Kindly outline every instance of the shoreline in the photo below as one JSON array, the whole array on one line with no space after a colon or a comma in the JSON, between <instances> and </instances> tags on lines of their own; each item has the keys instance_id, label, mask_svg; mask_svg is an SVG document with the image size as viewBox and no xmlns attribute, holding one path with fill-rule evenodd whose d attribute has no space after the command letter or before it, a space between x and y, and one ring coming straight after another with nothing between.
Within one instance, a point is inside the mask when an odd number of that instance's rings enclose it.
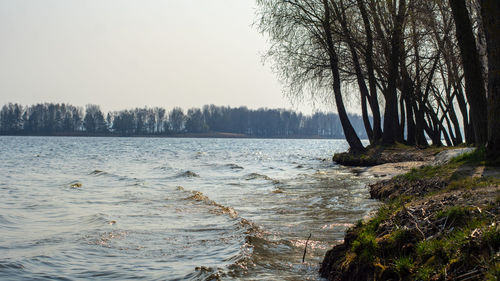
<instances>
[{"instance_id":1,"label":"shoreline","mask_svg":"<svg viewBox=\"0 0 500 281\"><path fill-rule=\"evenodd\" d=\"M382 204L376 214L367 221L360 221L352 228L346 231L344 243L335 246L326 253L320 269L320 275L329 280L456 280L465 277L474 278L470 280L497 278L500 271L500 230L498 223L500 212L500 167L489 166L480 160L482 151L469 148L453 149L431 150L423 153L433 156L423 161L406 161L380 164L368 167L364 165L351 167L352 171L360 175L372 175L378 180L369 186L371 198L380 200ZM405 148L397 148L388 150L385 156L395 156L394 160L407 160L407 156L402 157L398 156ZM352 163L352 155L342 154L343 159L348 159ZM473 255L478 257L482 262L469 261ZM363 156L355 155L357 160L364 161ZM413 148L409 154L415 153Z\"/></svg>"},{"instance_id":2,"label":"shoreline","mask_svg":"<svg viewBox=\"0 0 500 281\"><path fill-rule=\"evenodd\" d=\"M26 137L87 137L130 138L218 138L225 139L223 138L234 139L301 139L324 140L344 140L344 138L339 138L316 136L302 136L298 135L288 136L271 136L267 137L263 136L251 136L243 134L216 132L211 133L191 133L155 135L131 135L109 134L0 134L0 138L2 136L19 137L19 136Z\"/></svg>"}]
</instances>

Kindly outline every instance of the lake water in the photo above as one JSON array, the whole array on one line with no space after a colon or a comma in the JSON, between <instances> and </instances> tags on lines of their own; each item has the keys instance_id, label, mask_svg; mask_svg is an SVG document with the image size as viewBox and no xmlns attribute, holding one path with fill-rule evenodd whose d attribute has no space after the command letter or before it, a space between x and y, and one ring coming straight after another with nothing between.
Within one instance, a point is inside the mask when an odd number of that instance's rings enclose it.
<instances>
[{"instance_id":1,"label":"lake water","mask_svg":"<svg viewBox=\"0 0 500 281\"><path fill-rule=\"evenodd\" d=\"M0 137L0 280L123 280L130 279L153 280L318 280L318 267L326 251L341 240L347 227L376 209L377 201L370 200L366 184L370 179L357 176L347 169L336 166L329 160L333 153L347 150L347 143L339 140L212 139L28 137ZM312 234L304 264L302 258L308 234Z\"/></svg>"}]
</instances>

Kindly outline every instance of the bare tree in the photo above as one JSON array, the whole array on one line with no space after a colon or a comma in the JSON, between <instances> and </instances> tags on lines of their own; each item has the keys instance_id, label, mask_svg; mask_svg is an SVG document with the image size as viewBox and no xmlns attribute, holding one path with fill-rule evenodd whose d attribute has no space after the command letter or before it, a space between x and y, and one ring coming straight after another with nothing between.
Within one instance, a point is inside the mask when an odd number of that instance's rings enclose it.
<instances>
[{"instance_id":1,"label":"bare tree","mask_svg":"<svg viewBox=\"0 0 500 281\"><path fill-rule=\"evenodd\" d=\"M483 0L481 8L482 19L486 37L488 61L488 138L487 149L488 157L492 159L498 159L500 155L500 72L500 1L496 0Z\"/></svg>"},{"instance_id":2,"label":"bare tree","mask_svg":"<svg viewBox=\"0 0 500 281\"><path fill-rule=\"evenodd\" d=\"M343 101L339 66L338 41L336 42L332 32L337 29L338 23L332 15L332 7L328 0L316 0L312 1L300 0L258 0L260 14L259 25L260 31L270 37L272 44L267 56L274 60L276 70L284 82L289 85L289 93L294 96L302 96L305 87L314 94L325 94L333 90L333 95L345 136L351 150L355 152L365 150L350 121Z\"/></svg>"}]
</instances>

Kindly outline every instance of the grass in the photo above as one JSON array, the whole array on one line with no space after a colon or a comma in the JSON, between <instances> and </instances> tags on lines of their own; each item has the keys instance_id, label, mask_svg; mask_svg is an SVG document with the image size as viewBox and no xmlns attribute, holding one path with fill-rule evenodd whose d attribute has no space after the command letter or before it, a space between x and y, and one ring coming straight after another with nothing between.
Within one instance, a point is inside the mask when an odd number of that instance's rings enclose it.
<instances>
[{"instance_id":1,"label":"grass","mask_svg":"<svg viewBox=\"0 0 500 281\"><path fill-rule=\"evenodd\" d=\"M430 239L422 239L407 229L402 228L395 230L381 238L377 238L380 225L385 221L392 218L392 213L399 209L398 204L393 203L390 207L386 207L377 214L374 219L364 223L359 223L355 228L357 236L346 255L349 259L349 263L370 264L372 269L376 272L391 272L398 276L400 280L431 280L442 278L447 270L452 271L453 267L460 268L473 264L471 268L488 268L482 273L491 280L497 280L500 272L500 259L497 254L500 248L500 227L494 224L482 213L474 212L468 207L451 207L438 212L435 216L436 219L447 218L450 222L442 234ZM403 245L416 244L411 251L402 251ZM383 240L387 243L379 242Z\"/></svg>"},{"instance_id":2,"label":"grass","mask_svg":"<svg viewBox=\"0 0 500 281\"><path fill-rule=\"evenodd\" d=\"M444 191L450 191L455 190L466 189L471 190L469 189L481 188L491 186L500 185L500 179L495 177L473 177L475 178L465 176L455 180L451 181L448 185L446 190Z\"/></svg>"},{"instance_id":3,"label":"grass","mask_svg":"<svg viewBox=\"0 0 500 281\"><path fill-rule=\"evenodd\" d=\"M484 147L454 158L446 164L435 166L426 166L416 169L412 169L409 173L396 177L392 183L396 186L413 186L404 190L411 191L391 201L387 201L369 221L359 221L351 232L354 237L346 252L344 266L357 266L364 270L368 268L381 279L420 280L442 280L446 276L458 277L462 274L480 269L476 274L486 280L500 280L500 226L496 224L500 202L500 195L495 194L495 188L500 186L500 177L472 177L478 166L488 166ZM439 224L424 236L405 221L407 217L402 213L404 205L409 209L418 210L425 207L427 213L418 219L424 221L424 217ZM357 157L365 161L372 161L381 148L399 153L409 148L399 143L390 147L370 147L365 154ZM446 148L431 148L437 153ZM438 205L441 200L450 200L443 205ZM420 214L414 211L414 215Z\"/></svg>"},{"instance_id":4,"label":"grass","mask_svg":"<svg viewBox=\"0 0 500 281\"><path fill-rule=\"evenodd\" d=\"M435 177L442 177L451 176L452 172L454 171L453 167L433 166L423 166L423 167L411 169L408 173L399 176L396 178L399 178L410 181L415 181L421 179L427 179Z\"/></svg>"},{"instance_id":5,"label":"grass","mask_svg":"<svg viewBox=\"0 0 500 281\"><path fill-rule=\"evenodd\" d=\"M398 276L402 279L411 274L412 273L415 266L414 262L412 257L410 257L404 256L406 257L401 257L396 259L393 264L394 269Z\"/></svg>"},{"instance_id":6,"label":"grass","mask_svg":"<svg viewBox=\"0 0 500 281\"><path fill-rule=\"evenodd\" d=\"M375 259L376 255L376 251L378 250L378 245L376 241L376 237L373 233L367 232L362 232L354 242L353 242L351 250L359 257L362 262L369 263L373 263Z\"/></svg>"},{"instance_id":7,"label":"grass","mask_svg":"<svg viewBox=\"0 0 500 281\"><path fill-rule=\"evenodd\" d=\"M454 158L450 160L450 164L457 163L466 163L472 165L485 165L486 163L486 149L483 147L481 147L471 152L465 153Z\"/></svg>"},{"instance_id":8,"label":"grass","mask_svg":"<svg viewBox=\"0 0 500 281\"><path fill-rule=\"evenodd\" d=\"M470 218L471 208L472 207L470 207L453 206L445 210L441 210L437 212L436 217L438 219L445 218L449 225L450 224L459 225L461 226L466 224Z\"/></svg>"}]
</instances>

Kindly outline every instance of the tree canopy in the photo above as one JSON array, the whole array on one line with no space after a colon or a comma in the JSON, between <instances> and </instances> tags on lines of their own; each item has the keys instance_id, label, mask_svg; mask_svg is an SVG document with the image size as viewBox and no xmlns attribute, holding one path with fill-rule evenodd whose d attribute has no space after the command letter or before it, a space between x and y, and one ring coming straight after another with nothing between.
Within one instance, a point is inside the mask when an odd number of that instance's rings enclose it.
<instances>
[{"instance_id":1,"label":"tree canopy","mask_svg":"<svg viewBox=\"0 0 500 281\"><path fill-rule=\"evenodd\" d=\"M366 133L372 143L392 144L397 141L420 146L427 146L429 138L434 145L442 145L442 139L449 145L458 145L464 142L479 145L487 144L489 152L498 154L500 123L496 117L500 115L499 82L500 26L499 22L500 6L498 0L479 1L452 0L446 1L403 0L377 1L371 0L258 0L258 28L272 42L266 56L273 63L275 71L286 85L288 94L293 98L321 98L335 101L346 137L353 151L363 150L345 112L344 99L354 97L359 100Z\"/></svg>"}]
</instances>

